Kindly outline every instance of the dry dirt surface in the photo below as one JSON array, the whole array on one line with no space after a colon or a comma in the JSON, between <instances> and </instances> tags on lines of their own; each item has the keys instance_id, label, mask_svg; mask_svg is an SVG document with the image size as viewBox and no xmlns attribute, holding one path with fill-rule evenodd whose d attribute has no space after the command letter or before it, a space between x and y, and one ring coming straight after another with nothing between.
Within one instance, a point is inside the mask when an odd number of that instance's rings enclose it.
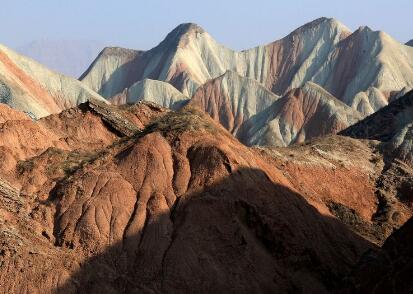
<instances>
[{"instance_id":1,"label":"dry dirt surface","mask_svg":"<svg viewBox=\"0 0 413 294\"><path fill-rule=\"evenodd\" d=\"M90 102L38 121L32 121L19 116L0 124L0 136L5 136L0 149L3 159L0 174L0 293L306 293L330 293L348 287L353 273L366 253L380 255L384 251L379 246L389 234L411 216L409 202L396 201L392 205L392 218L375 218L382 208L377 193L384 159L379 142L332 136L287 148L250 148L243 145L205 114L188 107L178 112L169 111L150 102L118 107L94 102ZM18 126L8 133L3 130L10 122ZM42 138L34 139L28 135L36 130ZM8 119L10 113L0 115Z\"/></svg>"}]
</instances>

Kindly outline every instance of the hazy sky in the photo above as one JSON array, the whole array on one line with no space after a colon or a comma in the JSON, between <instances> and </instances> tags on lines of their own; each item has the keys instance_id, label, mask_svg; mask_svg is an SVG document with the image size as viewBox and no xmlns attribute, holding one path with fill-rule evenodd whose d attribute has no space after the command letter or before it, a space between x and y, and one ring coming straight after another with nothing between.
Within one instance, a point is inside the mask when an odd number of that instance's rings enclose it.
<instances>
[{"instance_id":1,"label":"hazy sky","mask_svg":"<svg viewBox=\"0 0 413 294\"><path fill-rule=\"evenodd\" d=\"M321 16L334 17L353 29L363 25L369 25L372 29L386 31L400 41L405 42L413 38L413 25L412 21L413 0L343 0L339 1L315 0L251 0L247 1L225 0L149 0L145 1L119 0L115 1L97 0L0 0L0 42L11 47L17 47L33 40L43 39L58 40L74 40L81 39L102 41L108 45L115 45L139 49L148 49L159 43L164 36L177 25L184 22L194 22L199 24L221 43L235 49L244 49L278 39L305 23Z\"/></svg>"}]
</instances>

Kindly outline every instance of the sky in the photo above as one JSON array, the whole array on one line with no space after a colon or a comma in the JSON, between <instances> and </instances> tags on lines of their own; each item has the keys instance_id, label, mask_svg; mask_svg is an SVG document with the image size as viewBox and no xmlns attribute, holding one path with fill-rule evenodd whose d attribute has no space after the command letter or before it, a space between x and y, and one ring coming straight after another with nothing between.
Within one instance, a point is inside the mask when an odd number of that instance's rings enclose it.
<instances>
[{"instance_id":1,"label":"sky","mask_svg":"<svg viewBox=\"0 0 413 294\"><path fill-rule=\"evenodd\" d=\"M192 22L199 24L218 41L228 47L239 50L245 49L270 42L283 37L296 28L321 16L334 17L353 30L365 24L375 30L382 30L404 43L413 38L413 26L411 19L413 0L343 0L339 1L313 0L252 0L246 1L238 0L205 0L201 1L189 0L119 0L113 1L99 0L0 0L0 43L15 48L35 40L91 40L100 41L106 45L127 47L137 49L149 49L156 45L179 23Z\"/></svg>"}]
</instances>

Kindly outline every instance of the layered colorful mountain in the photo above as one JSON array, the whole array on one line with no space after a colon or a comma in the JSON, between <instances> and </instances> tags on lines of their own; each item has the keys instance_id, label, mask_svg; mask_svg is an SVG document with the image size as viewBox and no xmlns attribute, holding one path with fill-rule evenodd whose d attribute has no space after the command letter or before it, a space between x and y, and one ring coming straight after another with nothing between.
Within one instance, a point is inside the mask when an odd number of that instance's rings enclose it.
<instances>
[{"instance_id":1,"label":"layered colorful mountain","mask_svg":"<svg viewBox=\"0 0 413 294\"><path fill-rule=\"evenodd\" d=\"M231 50L219 44L199 26L194 24L182 24L172 31L159 45L148 51L130 54L131 50L110 48L103 51L81 79L86 85L107 98L117 95L137 82L148 78L169 82L185 95L191 97L199 87L209 80L219 77L228 70L236 72L242 76L258 81L275 94L281 96L293 89L301 87L308 81L314 82L345 103L365 115L373 112L386 105L391 98L405 88L409 89L413 88L413 49L398 42L385 33L374 31L367 27L362 27L353 32L334 19L320 18L301 27L282 39L266 45L239 52ZM124 53L124 57L119 57L120 52ZM115 51L113 55L109 53Z\"/></svg>"},{"instance_id":2,"label":"layered colorful mountain","mask_svg":"<svg viewBox=\"0 0 413 294\"><path fill-rule=\"evenodd\" d=\"M105 48L79 81L60 75L0 45L0 293L381 293L401 293L411 291L413 190L413 121L412 48L399 43L384 33L364 27L352 32L335 20L322 18L303 26L278 42L237 53L218 44L201 27L191 24L180 25L156 47L148 51Z\"/></svg>"},{"instance_id":3,"label":"layered colorful mountain","mask_svg":"<svg viewBox=\"0 0 413 294\"><path fill-rule=\"evenodd\" d=\"M227 71L225 74L202 85L195 93L189 104L204 111L221 124L242 142L247 145L261 145L284 146L294 143L300 143L312 138L328 134L336 133L355 123L362 118L361 114L337 99L316 84L308 82L299 88L288 91L283 97L278 96L269 91L261 84L255 80L243 77L232 71Z\"/></svg>"},{"instance_id":4,"label":"layered colorful mountain","mask_svg":"<svg viewBox=\"0 0 413 294\"><path fill-rule=\"evenodd\" d=\"M0 45L0 102L27 113L33 118L38 118L46 116L53 113L58 113L67 108L69 108L91 99L95 99L101 101L105 101L102 97L77 80L52 71L31 59L18 54L4 46Z\"/></svg>"}]
</instances>

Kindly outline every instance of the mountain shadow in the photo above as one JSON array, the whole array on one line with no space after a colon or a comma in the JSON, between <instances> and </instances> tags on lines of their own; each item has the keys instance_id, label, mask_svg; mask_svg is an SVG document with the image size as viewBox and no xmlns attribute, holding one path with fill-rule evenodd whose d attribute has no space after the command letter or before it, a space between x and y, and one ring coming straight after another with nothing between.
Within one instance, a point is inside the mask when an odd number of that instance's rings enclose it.
<instances>
[{"instance_id":1,"label":"mountain shadow","mask_svg":"<svg viewBox=\"0 0 413 294\"><path fill-rule=\"evenodd\" d=\"M132 236L125 236L83 262L78 271L74 272L66 282L57 289L55 293L328 293L344 287L343 277L348 275L363 253L369 250L375 252L377 248L351 231L335 218L322 215L301 196L283 184L275 183L264 170L253 168L234 169L228 162L219 160L219 150L206 147L189 149L188 156L191 163L191 177L187 192L176 198L174 202L166 206L161 204L163 195L151 194L145 213L145 224L140 231ZM66 241L65 231L56 230L56 244L82 254L88 247L87 240L74 244ZM210 172L219 169L226 175L219 180ZM135 204L134 215L141 213ZM196 178L198 173L203 173L206 177ZM127 226L133 226L130 220ZM77 226L83 225L78 221Z\"/></svg>"},{"instance_id":2,"label":"mountain shadow","mask_svg":"<svg viewBox=\"0 0 413 294\"><path fill-rule=\"evenodd\" d=\"M400 229L395 231L386 241L379 252L376 251L368 252L362 257L349 278L349 286L344 290L339 293L379 294L384 293L400 294L405 293L413 293L413 282L411 278L411 274L413 270L413 218L410 218Z\"/></svg>"}]
</instances>

